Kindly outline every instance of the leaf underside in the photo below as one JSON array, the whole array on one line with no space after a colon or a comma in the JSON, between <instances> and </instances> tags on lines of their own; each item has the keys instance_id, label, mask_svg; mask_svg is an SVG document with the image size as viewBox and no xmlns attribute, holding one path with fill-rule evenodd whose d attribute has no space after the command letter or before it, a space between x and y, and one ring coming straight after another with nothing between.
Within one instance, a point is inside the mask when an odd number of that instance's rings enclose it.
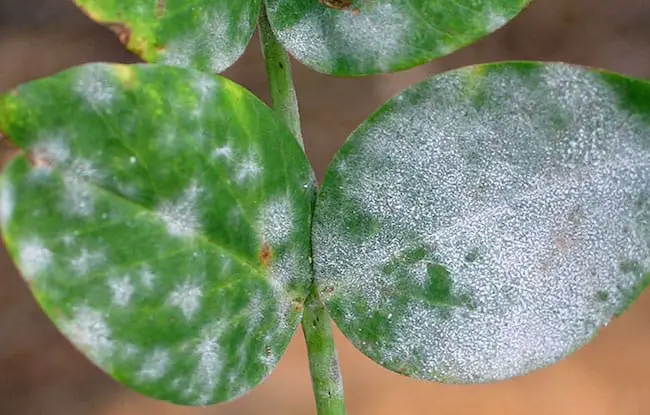
<instances>
[{"instance_id":1,"label":"leaf underside","mask_svg":"<svg viewBox=\"0 0 650 415\"><path fill-rule=\"evenodd\" d=\"M442 1L414 0L265 0L268 7L269 19L278 38L284 46L297 60L316 71L339 76L358 76L393 72L414 67L451 53L476 41L498 29L514 17L528 4L530 0L446 0Z\"/></svg>"},{"instance_id":2,"label":"leaf underside","mask_svg":"<svg viewBox=\"0 0 650 415\"><path fill-rule=\"evenodd\" d=\"M342 331L361 351L386 368L416 378L453 383L477 383L510 378L549 365L587 343L613 317L623 312L648 283L650 274L650 84L612 74L562 64L504 63L464 68L434 77L393 98L355 132L332 161L316 204L313 235L314 260L317 285L332 316Z\"/></svg>"},{"instance_id":3,"label":"leaf underside","mask_svg":"<svg viewBox=\"0 0 650 415\"><path fill-rule=\"evenodd\" d=\"M241 56L250 40L255 28L260 6L260 0L199 0L191 2L174 0L73 0L92 19L106 25L114 31L127 48L149 62L157 62L179 67L187 67L214 73L222 72L229 67Z\"/></svg>"},{"instance_id":4,"label":"leaf underside","mask_svg":"<svg viewBox=\"0 0 650 415\"><path fill-rule=\"evenodd\" d=\"M269 374L285 350L300 320L302 305L310 285L310 214L315 196L314 176L300 146L271 110L243 88L223 78L177 68L148 65L131 66L96 64L81 66L25 85L0 99L0 129L26 152L12 161L0 178L0 217L6 246L45 312L82 352L117 380L145 395L179 404L202 405L234 399L251 389Z\"/></svg>"}]
</instances>

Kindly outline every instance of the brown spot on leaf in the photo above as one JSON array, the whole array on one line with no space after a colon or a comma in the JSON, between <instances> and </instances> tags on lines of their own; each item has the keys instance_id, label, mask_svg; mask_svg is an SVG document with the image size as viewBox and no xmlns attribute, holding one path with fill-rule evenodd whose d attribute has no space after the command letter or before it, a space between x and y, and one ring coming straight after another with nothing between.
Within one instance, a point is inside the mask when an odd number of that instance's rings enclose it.
<instances>
[{"instance_id":1,"label":"brown spot on leaf","mask_svg":"<svg viewBox=\"0 0 650 415\"><path fill-rule=\"evenodd\" d=\"M301 312L304 308L303 302L302 302L298 300L294 299L292 302L293 307L297 312Z\"/></svg>"},{"instance_id":2,"label":"brown spot on leaf","mask_svg":"<svg viewBox=\"0 0 650 415\"><path fill-rule=\"evenodd\" d=\"M265 242L263 242L261 247L260 249L259 256L260 264L265 267L268 267L272 259L272 252L270 246Z\"/></svg>"},{"instance_id":3,"label":"brown spot on leaf","mask_svg":"<svg viewBox=\"0 0 650 415\"><path fill-rule=\"evenodd\" d=\"M7 164L14 156L16 156L19 150L10 140L7 134L0 130L0 168Z\"/></svg>"},{"instance_id":4,"label":"brown spot on leaf","mask_svg":"<svg viewBox=\"0 0 650 415\"><path fill-rule=\"evenodd\" d=\"M112 23L106 23L106 25L109 29L115 33L119 40L123 45L128 45L131 37L131 31L125 24L119 23L114 22Z\"/></svg>"},{"instance_id":5,"label":"brown spot on leaf","mask_svg":"<svg viewBox=\"0 0 650 415\"><path fill-rule=\"evenodd\" d=\"M165 0L157 0L156 3L156 17L159 19L163 17L165 13L166 9L166 5Z\"/></svg>"},{"instance_id":6,"label":"brown spot on leaf","mask_svg":"<svg viewBox=\"0 0 650 415\"><path fill-rule=\"evenodd\" d=\"M264 349L266 356L268 356L270 357L272 353L272 349L271 349L270 345L266 344Z\"/></svg>"},{"instance_id":7,"label":"brown spot on leaf","mask_svg":"<svg viewBox=\"0 0 650 415\"><path fill-rule=\"evenodd\" d=\"M352 2L349 0L319 0L320 3L330 8L338 10L345 10L349 9L352 5Z\"/></svg>"},{"instance_id":8,"label":"brown spot on leaf","mask_svg":"<svg viewBox=\"0 0 650 415\"><path fill-rule=\"evenodd\" d=\"M54 167L51 161L44 158L38 157L31 151L26 153L26 158L29 165L35 168L42 169L50 169Z\"/></svg>"}]
</instances>

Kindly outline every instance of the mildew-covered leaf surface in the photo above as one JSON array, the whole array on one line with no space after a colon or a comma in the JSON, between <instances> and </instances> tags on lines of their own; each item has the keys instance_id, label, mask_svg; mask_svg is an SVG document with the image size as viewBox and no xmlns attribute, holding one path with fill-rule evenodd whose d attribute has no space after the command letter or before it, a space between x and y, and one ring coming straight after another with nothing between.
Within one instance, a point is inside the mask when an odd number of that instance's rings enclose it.
<instances>
[{"instance_id":1,"label":"mildew-covered leaf surface","mask_svg":"<svg viewBox=\"0 0 650 415\"><path fill-rule=\"evenodd\" d=\"M0 129L25 152L12 161L0 177L0 216L6 246L42 307L59 328L90 359L122 383L146 395L180 404L201 405L234 399L261 382L275 366L296 329L310 284L310 218L315 195L314 177L299 144L272 111L243 88L223 78L171 67L91 64L26 84L0 100Z\"/></svg>"},{"instance_id":2,"label":"mildew-covered leaf surface","mask_svg":"<svg viewBox=\"0 0 650 415\"><path fill-rule=\"evenodd\" d=\"M299 0L265 0L268 7L269 19L280 41L297 60L316 71L339 76L356 76L391 72L407 69L451 53L474 42L498 29L515 16L531 1L529 0Z\"/></svg>"},{"instance_id":3,"label":"mildew-covered leaf surface","mask_svg":"<svg viewBox=\"0 0 650 415\"><path fill-rule=\"evenodd\" d=\"M241 56L252 36L260 8L260 0L196 0L191 2L175 0L74 0L79 7L93 19L110 27L130 50L149 62L157 62L180 67L189 67L215 73L225 70Z\"/></svg>"},{"instance_id":4,"label":"mildew-covered leaf surface","mask_svg":"<svg viewBox=\"0 0 650 415\"><path fill-rule=\"evenodd\" d=\"M357 348L384 367L412 377L455 383L476 383L509 378L551 364L585 344L616 315L622 313L648 283L650 274L650 83L562 64L505 63L465 68L431 78L392 99L353 133L331 164L316 205L313 242L317 285L336 323Z\"/></svg>"}]
</instances>

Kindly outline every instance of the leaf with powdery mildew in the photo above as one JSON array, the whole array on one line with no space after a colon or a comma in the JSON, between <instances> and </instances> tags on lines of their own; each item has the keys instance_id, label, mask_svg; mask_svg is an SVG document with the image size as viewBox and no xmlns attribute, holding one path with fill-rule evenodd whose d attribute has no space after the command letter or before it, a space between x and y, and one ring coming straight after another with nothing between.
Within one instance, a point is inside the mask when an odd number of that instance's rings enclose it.
<instances>
[{"instance_id":1,"label":"leaf with powdery mildew","mask_svg":"<svg viewBox=\"0 0 650 415\"><path fill-rule=\"evenodd\" d=\"M25 85L0 99L0 129L25 152L12 161L0 177L0 217L5 241L10 253L45 312L81 351L117 380L143 394L180 404L201 405L234 399L256 386L270 373L285 350L301 317L302 305L311 284L309 224L315 195L315 180L307 160L295 138L269 108L243 88L226 79L189 70L151 65L130 66L94 64L78 67Z\"/></svg>"},{"instance_id":2,"label":"leaf with powdery mildew","mask_svg":"<svg viewBox=\"0 0 650 415\"><path fill-rule=\"evenodd\" d=\"M393 72L411 68L449 54L476 41L500 28L514 18L531 0L265 0L268 7L269 20L281 43L300 62L317 71L338 76L358 76Z\"/></svg>"},{"instance_id":3,"label":"leaf with powdery mildew","mask_svg":"<svg viewBox=\"0 0 650 415\"><path fill-rule=\"evenodd\" d=\"M337 154L326 175L316 206L313 234L314 263L318 288L339 329L365 354L387 368L412 377L454 383L478 383L509 378L552 364L588 342L602 326L624 311L650 281L650 83L564 64L504 63L464 68L436 76L395 96L357 130Z\"/></svg>"},{"instance_id":4,"label":"leaf with powdery mildew","mask_svg":"<svg viewBox=\"0 0 650 415\"><path fill-rule=\"evenodd\" d=\"M187 67L215 73L223 71L232 65L243 53L253 34L260 8L260 0L196 0L192 2L173 0L73 0L79 7L93 19L106 25L114 31L127 48L148 62L157 62L180 67Z\"/></svg>"}]
</instances>

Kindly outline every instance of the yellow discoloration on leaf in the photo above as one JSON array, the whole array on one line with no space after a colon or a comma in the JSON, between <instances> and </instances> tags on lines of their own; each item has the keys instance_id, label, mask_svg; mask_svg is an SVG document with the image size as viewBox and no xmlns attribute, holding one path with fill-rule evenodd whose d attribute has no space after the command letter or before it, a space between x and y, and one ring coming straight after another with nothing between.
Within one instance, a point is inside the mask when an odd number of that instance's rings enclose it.
<instances>
[{"instance_id":1,"label":"yellow discoloration on leaf","mask_svg":"<svg viewBox=\"0 0 650 415\"><path fill-rule=\"evenodd\" d=\"M122 86L127 88L131 88L136 85L137 79L135 72L131 66L125 65L117 65L112 68L114 72L116 77Z\"/></svg>"}]
</instances>

